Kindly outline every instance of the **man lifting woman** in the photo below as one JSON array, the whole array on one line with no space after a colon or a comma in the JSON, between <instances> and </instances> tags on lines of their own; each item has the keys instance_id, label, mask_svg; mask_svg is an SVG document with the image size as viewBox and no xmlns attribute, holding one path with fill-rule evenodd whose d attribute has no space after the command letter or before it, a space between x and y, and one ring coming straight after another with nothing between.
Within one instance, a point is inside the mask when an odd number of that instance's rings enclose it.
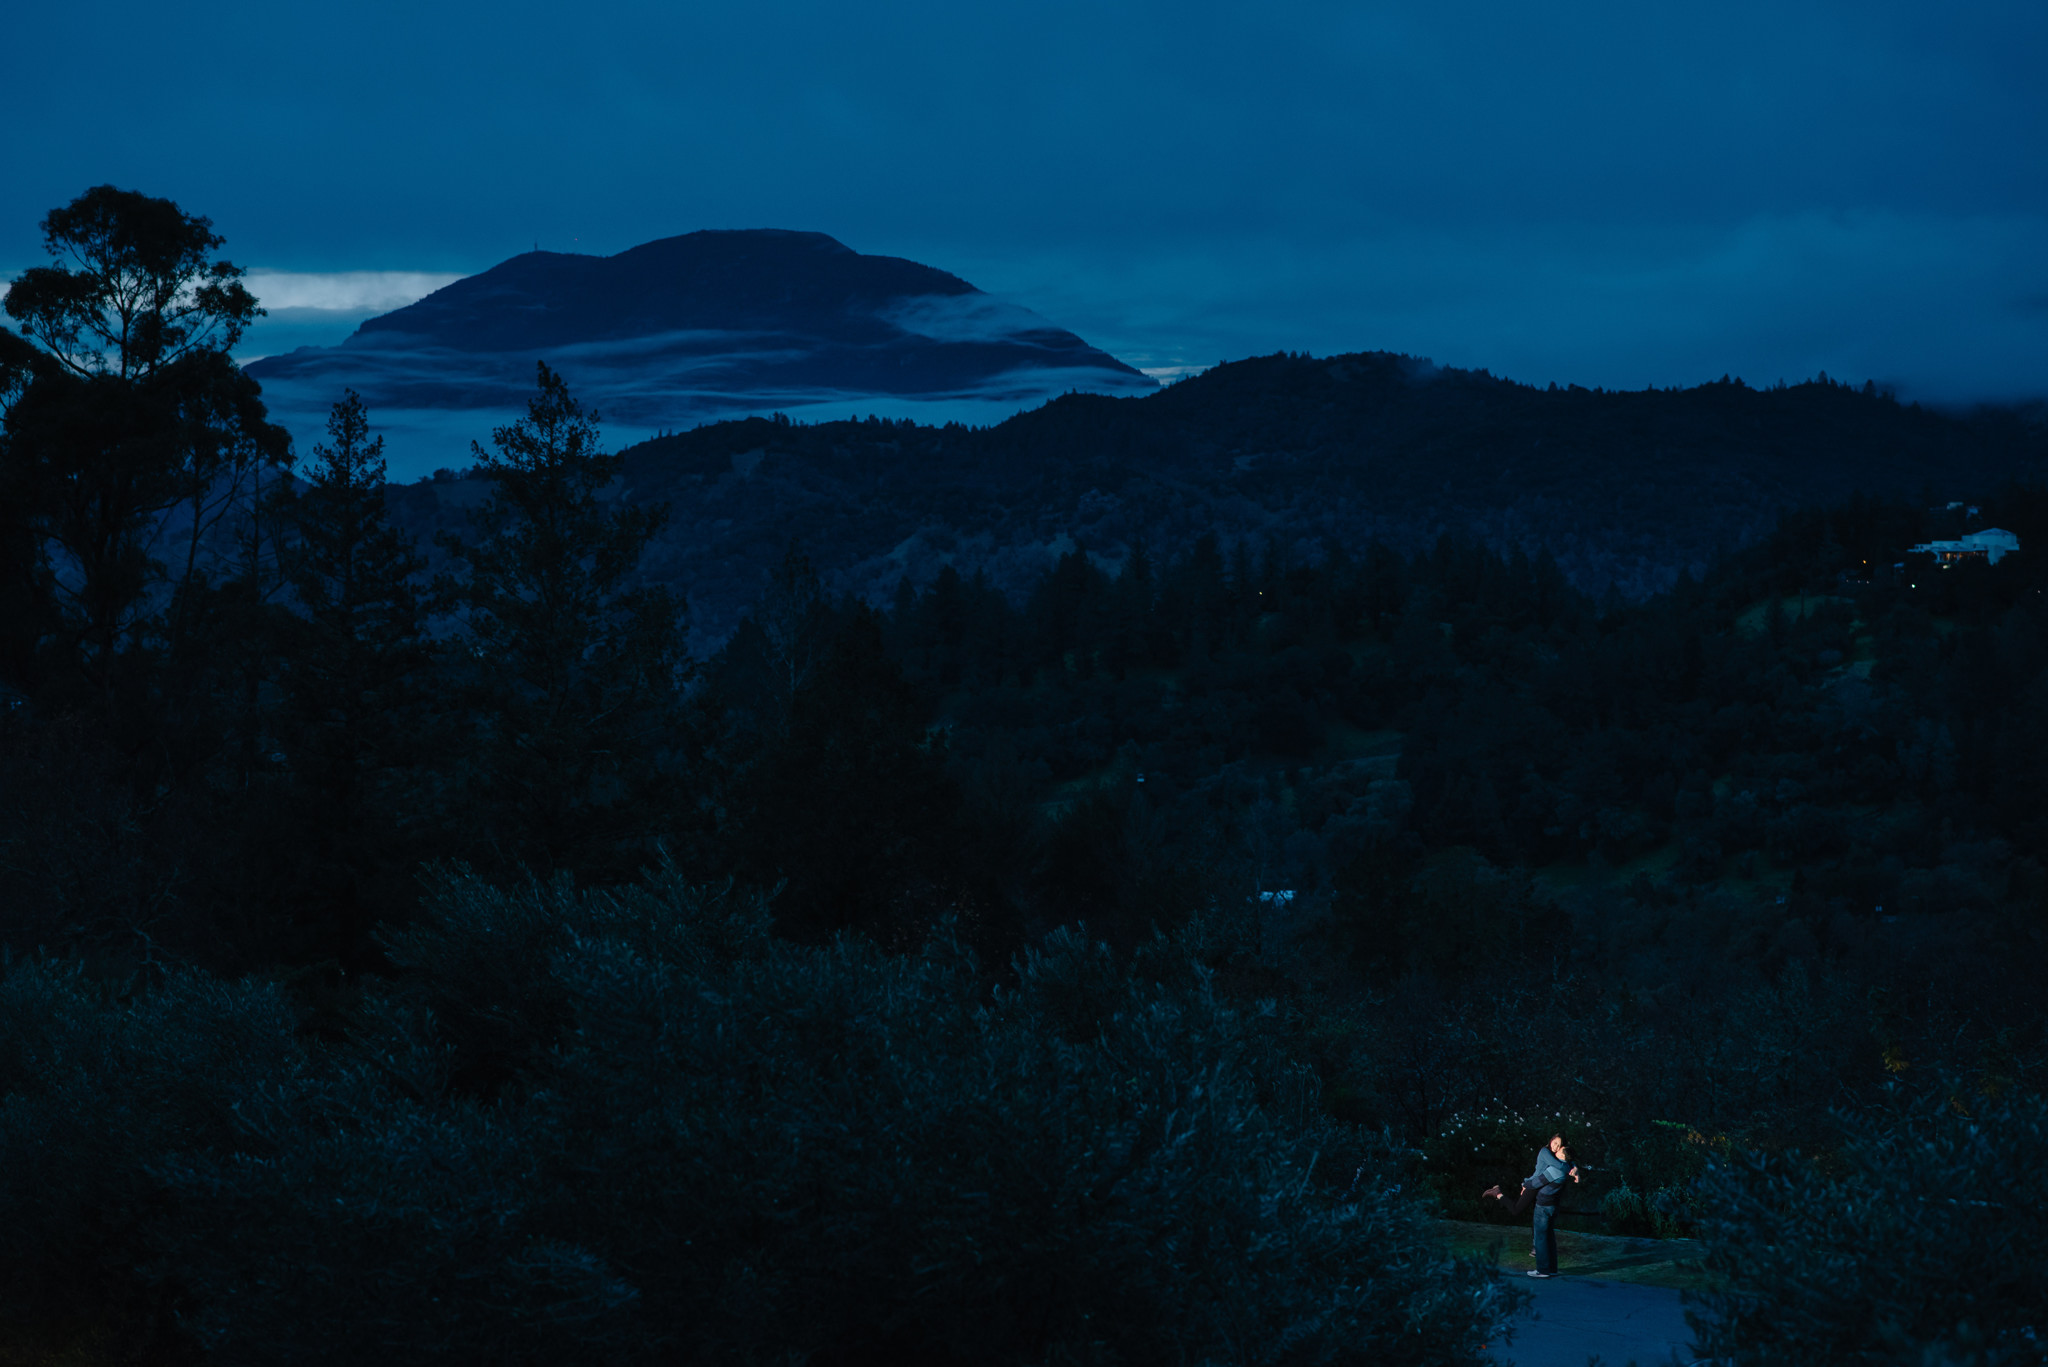
<instances>
[{"instance_id":1,"label":"man lifting woman","mask_svg":"<svg viewBox=\"0 0 2048 1367\"><path fill-rule=\"evenodd\" d=\"M1517 1216L1534 1204L1533 1239L1536 1268L1527 1274L1532 1277L1542 1279L1555 1276L1557 1268L1555 1226L1558 1204L1569 1183L1579 1182L1579 1168L1571 1163L1562 1135L1553 1135L1545 1148L1537 1153L1534 1173L1522 1180L1520 1193L1511 1211ZM1481 1195L1503 1201L1507 1200L1500 1186L1496 1185Z\"/></svg>"}]
</instances>

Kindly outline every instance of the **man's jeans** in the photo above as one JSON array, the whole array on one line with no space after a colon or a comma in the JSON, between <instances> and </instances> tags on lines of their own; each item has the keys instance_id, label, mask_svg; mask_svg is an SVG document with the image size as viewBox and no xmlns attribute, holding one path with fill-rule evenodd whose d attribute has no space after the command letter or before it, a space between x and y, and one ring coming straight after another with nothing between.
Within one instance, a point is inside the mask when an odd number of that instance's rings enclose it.
<instances>
[{"instance_id":1,"label":"man's jeans","mask_svg":"<svg viewBox=\"0 0 2048 1367\"><path fill-rule=\"evenodd\" d=\"M1534 1209L1533 1228L1534 1254L1537 1271L1553 1275L1557 1271L1556 1243L1554 1221L1558 1212L1556 1206L1538 1203Z\"/></svg>"}]
</instances>

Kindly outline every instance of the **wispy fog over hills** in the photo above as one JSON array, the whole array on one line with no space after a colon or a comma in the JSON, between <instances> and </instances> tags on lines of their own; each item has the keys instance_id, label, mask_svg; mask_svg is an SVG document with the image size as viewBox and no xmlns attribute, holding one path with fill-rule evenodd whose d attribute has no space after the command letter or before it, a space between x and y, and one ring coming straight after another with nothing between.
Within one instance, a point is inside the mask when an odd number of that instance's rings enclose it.
<instances>
[{"instance_id":1,"label":"wispy fog over hills","mask_svg":"<svg viewBox=\"0 0 2048 1367\"><path fill-rule=\"evenodd\" d=\"M250 363L274 411L302 440L318 434L328 404L353 387L392 434L395 474L463 463L468 442L516 411L531 391L536 358L556 366L617 437L629 438L751 412L886 413L992 422L1066 391L1131 394L1153 390L1155 381L1026 309L984 294L956 276L900 258L861 255L824 234L770 230L701 232L655 241L609 257L531 251L365 323L339 347L307 348Z\"/></svg>"}]
</instances>

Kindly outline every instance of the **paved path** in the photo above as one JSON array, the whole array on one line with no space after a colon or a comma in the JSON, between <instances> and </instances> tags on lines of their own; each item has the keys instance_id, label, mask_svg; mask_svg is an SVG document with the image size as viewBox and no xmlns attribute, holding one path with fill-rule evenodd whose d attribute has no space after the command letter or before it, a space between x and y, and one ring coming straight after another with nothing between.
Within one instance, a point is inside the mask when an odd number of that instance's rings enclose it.
<instances>
[{"instance_id":1,"label":"paved path","mask_svg":"<svg viewBox=\"0 0 2048 1367\"><path fill-rule=\"evenodd\" d=\"M1515 1273L1511 1279L1534 1290L1534 1302L1516 1319L1513 1343L1494 1349L1498 1361L1518 1367L1587 1367L1588 1359L1597 1356L1603 1367L1666 1367L1672 1363L1691 1364L1691 1332L1685 1320L1680 1293L1660 1287L1569 1276L1538 1281Z\"/></svg>"}]
</instances>

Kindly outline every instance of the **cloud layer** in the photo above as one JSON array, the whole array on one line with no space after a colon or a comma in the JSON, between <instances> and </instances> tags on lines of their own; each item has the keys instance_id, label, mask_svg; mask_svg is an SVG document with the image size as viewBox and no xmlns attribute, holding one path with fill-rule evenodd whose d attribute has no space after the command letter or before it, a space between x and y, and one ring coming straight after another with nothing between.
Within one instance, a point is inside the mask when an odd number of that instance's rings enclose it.
<instances>
[{"instance_id":1,"label":"cloud layer","mask_svg":"<svg viewBox=\"0 0 2048 1367\"><path fill-rule=\"evenodd\" d=\"M258 268L249 270L243 281L264 308L273 311L333 312L367 316L387 312L410 303L461 278L457 274L415 271L385 271L293 272Z\"/></svg>"},{"instance_id":2,"label":"cloud layer","mask_svg":"<svg viewBox=\"0 0 2048 1367\"><path fill-rule=\"evenodd\" d=\"M1350 241L1306 246L1275 240L1227 247L1127 253L1096 262L1055 255L961 264L976 276L991 271L1098 344L1151 372L1282 350L1330 353L1371 349L1401 351L1529 382L1629 388L1696 383L1732 373L1757 384L1830 375L1889 384L1908 398L1947 404L2048 395L2048 228L2023 215L1952 218L1871 213L1762 216L1728 225L1640 230L1418 232L1391 227Z\"/></svg>"}]
</instances>

